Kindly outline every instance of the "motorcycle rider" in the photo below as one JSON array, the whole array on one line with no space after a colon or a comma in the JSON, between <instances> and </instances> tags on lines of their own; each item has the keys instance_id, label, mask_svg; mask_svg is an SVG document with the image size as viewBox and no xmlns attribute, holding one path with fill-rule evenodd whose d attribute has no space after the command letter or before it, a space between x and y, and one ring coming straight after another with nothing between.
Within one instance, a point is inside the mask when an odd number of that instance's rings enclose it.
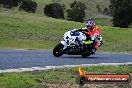
<instances>
[{"instance_id":1,"label":"motorcycle rider","mask_svg":"<svg viewBox=\"0 0 132 88\"><path fill-rule=\"evenodd\" d=\"M78 31L83 32L87 37L86 41L90 41L88 40L93 41L91 53L94 54L95 54L96 51L99 45L100 46L103 44L101 35L100 30L100 28L96 26L94 21L90 19L90 20L87 21L86 26L85 28L78 29Z\"/></svg>"}]
</instances>

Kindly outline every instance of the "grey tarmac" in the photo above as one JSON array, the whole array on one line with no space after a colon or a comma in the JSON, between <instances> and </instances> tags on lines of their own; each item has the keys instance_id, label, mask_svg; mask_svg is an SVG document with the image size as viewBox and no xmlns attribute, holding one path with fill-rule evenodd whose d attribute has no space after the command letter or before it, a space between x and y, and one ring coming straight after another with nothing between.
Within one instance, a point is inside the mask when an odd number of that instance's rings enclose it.
<instances>
[{"instance_id":1,"label":"grey tarmac","mask_svg":"<svg viewBox=\"0 0 132 88\"><path fill-rule=\"evenodd\" d=\"M39 67L52 66L56 66L71 65L75 65L88 64L92 64L107 63L105 64L110 63L131 63L132 61L132 54L116 53L97 53L94 55L89 56L91 57L84 58L80 56L82 55L64 55L60 57L54 57L52 53L52 50L0 50L0 70L11 69L24 68Z\"/></svg>"}]
</instances>

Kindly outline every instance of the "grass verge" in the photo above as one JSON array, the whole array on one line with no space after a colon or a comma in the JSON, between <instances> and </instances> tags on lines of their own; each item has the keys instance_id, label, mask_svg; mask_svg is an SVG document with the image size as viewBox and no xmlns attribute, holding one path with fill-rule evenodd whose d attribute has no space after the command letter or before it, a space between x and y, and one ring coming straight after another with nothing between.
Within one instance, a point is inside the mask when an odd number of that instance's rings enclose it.
<instances>
[{"instance_id":1,"label":"grass verge","mask_svg":"<svg viewBox=\"0 0 132 88\"><path fill-rule=\"evenodd\" d=\"M76 67L72 68L68 68L58 69L54 69L46 71L38 71L40 72L36 71L32 72L16 73L1 73L0 76L0 88L48 88L48 87L52 85L50 84L58 85L58 87L57 88L62 85L64 84L71 85L76 85L76 78L74 73L79 69ZM86 69L87 73L92 74L99 74L114 73L123 74L128 73L132 74L132 66L90 66L86 67ZM117 88L125 88L124 85L123 84L119 84ZM126 88L129 88L132 84L127 84L127 87ZM113 85L110 86L109 88L113 88ZM105 87L101 87L99 88L103 88ZM54 86L55 87L50 87L52 88L56 87Z\"/></svg>"}]
</instances>

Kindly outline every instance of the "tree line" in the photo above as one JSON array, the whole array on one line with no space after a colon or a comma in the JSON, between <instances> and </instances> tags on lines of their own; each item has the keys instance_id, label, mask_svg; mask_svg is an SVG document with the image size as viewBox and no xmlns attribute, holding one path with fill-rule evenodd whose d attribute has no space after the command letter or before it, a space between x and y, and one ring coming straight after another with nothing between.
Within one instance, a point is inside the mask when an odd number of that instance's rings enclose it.
<instances>
[{"instance_id":1,"label":"tree line","mask_svg":"<svg viewBox=\"0 0 132 88\"><path fill-rule=\"evenodd\" d=\"M80 1L75 1L70 4L70 9L67 9L66 11L65 5L60 4L56 2L52 3L49 4L44 7L44 14L47 16L59 19L64 19L64 18L71 21L82 22L84 22L84 19L86 15L85 16L85 11L87 8L85 4ZM113 16L113 26L118 27L129 27L130 24L131 26L132 20L132 0L110 0L110 3L109 8L106 8L102 11L99 5L96 6L98 11L99 12L104 14ZM24 11L35 13L37 7L37 3L35 1L29 0L0 0L0 6L5 8L9 8L10 9L14 7L19 6L19 10L26 10ZM64 14L64 10L67 14L66 18L64 15Z\"/></svg>"},{"instance_id":2,"label":"tree line","mask_svg":"<svg viewBox=\"0 0 132 88\"><path fill-rule=\"evenodd\" d=\"M29 0L0 0L0 6L2 7L11 9L11 8L19 6L19 10L26 10L24 11L35 13L37 7L37 3L35 1Z\"/></svg>"}]
</instances>

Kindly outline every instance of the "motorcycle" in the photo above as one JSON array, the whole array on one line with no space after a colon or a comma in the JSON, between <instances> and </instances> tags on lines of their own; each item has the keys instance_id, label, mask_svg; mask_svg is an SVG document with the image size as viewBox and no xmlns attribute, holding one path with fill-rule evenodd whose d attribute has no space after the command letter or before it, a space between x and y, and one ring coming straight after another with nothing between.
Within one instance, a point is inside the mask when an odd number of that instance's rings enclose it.
<instances>
[{"instance_id":1,"label":"motorcycle","mask_svg":"<svg viewBox=\"0 0 132 88\"><path fill-rule=\"evenodd\" d=\"M59 44L57 44L53 50L53 55L56 57L62 56L63 54L74 55L82 55L84 57L91 56L89 55L95 54L91 52L92 48L94 42L89 40L89 41L86 42L85 39L86 41L87 37L85 33L77 31L77 29L72 29L74 30L71 30L65 33L63 38L63 42L62 40Z\"/></svg>"}]
</instances>

